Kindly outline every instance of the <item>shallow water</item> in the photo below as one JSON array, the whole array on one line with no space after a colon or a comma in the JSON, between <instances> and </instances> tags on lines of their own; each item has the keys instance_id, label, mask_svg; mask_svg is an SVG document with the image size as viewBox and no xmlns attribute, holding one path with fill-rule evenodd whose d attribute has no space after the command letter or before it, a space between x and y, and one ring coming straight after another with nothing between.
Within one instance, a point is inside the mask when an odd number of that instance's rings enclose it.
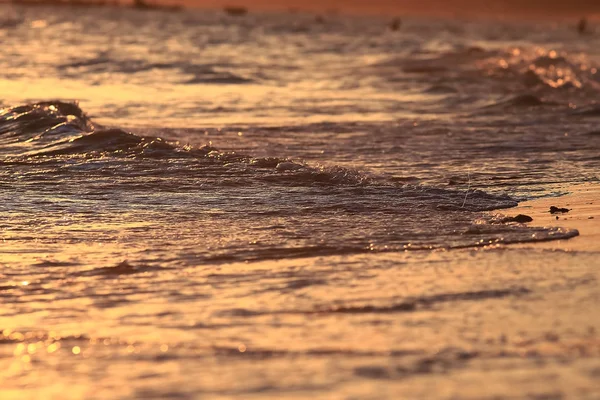
<instances>
[{"instance_id":1,"label":"shallow water","mask_svg":"<svg viewBox=\"0 0 600 400\"><path fill-rule=\"evenodd\" d=\"M519 252L505 254L499 245L574 237L578 231L505 222L498 213L524 199L559 194L568 183L598 182L600 135L598 131L600 36L579 36L567 25L456 22L408 19L399 32L388 31L383 19L330 16L322 23L305 14L255 14L236 19L213 12L168 13L102 9L3 8L0 24L0 103L0 266L0 357L4 397L61 398L68 387L73 398L278 396L385 397L395 393L425 398L442 393L429 387L427 376L460 369L468 362L504 370L499 354L520 355L516 339L500 339L503 330L478 315L497 299L530 299L547 294L534 280L481 277L465 283L453 271L518 265ZM597 263L597 254L557 255L557 264ZM528 327L533 349L544 356L545 331ZM473 344L483 326L493 332L495 345ZM447 397L470 398L444 380ZM580 382L568 394L580 396L591 386ZM542 255L529 266L534 270L547 264ZM508 389L512 377L498 379ZM559 277L568 284L570 271Z\"/></svg>"}]
</instances>

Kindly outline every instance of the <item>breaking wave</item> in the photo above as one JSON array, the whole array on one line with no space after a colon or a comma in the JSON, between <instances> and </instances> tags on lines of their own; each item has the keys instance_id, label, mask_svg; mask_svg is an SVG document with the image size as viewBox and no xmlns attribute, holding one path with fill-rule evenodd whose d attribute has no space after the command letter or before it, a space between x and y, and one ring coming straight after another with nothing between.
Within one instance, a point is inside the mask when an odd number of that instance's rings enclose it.
<instances>
[{"instance_id":1,"label":"breaking wave","mask_svg":"<svg viewBox=\"0 0 600 400\"><path fill-rule=\"evenodd\" d=\"M139 136L120 129L103 127L93 122L76 104L57 101L50 101L3 109L0 113L0 148L1 162L19 184L35 185L42 192L58 185L82 202L76 209L87 209L86 201L97 200L98 192L111 204L118 199L120 208L137 207L148 202L148 195L155 199L146 206L152 209L162 203L170 212L158 214L154 211L152 221L162 220L161 231L179 238L176 245L186 249L185 259L195 263L209 263L384 251L398 251L466 247L571 237L577 231L549 228L531 228L522 224L500 223L480 212L512 207L518 203L508 196L491 194L478 190L458 190L405 183L372 174L338 166L314 166L299 160L273 157L263 158L219 150L211 145L197 146L183 145L157 136ZM209 235L210 249L200 251L192 249L197 237L191 232L202 232ZM28 201L37 201L35 196L30 199L18 197L11 208L27 208ZM113 212L97 207L95 212L100 220L114 218ZM51 222L37 235L52 241ZM207 220L204 210L219 209ZM135 242L143 243L145 239L134 234ZM81 240L75 233L70 240ZM156 248L163 248L165 243L157 243Z\"/></svg>"}]
</instances>

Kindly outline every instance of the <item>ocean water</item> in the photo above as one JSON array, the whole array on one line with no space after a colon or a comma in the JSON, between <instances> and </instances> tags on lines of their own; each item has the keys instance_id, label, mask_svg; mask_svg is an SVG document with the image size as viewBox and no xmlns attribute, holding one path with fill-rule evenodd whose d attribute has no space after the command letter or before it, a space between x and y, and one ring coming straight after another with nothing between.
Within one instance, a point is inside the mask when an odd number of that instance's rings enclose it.
<instances>
[{"instance_id":1,"label":"ocean water","mask_svg":"<svg viewBox=\"0 0 600 400\"><path fill-rule=\"evenodd\" d=\"M505 244L563 239L578 235L577 230L507 222L500 213L526 199L563 193L568 184L598 181L600 168L600 35L579 35L568 23L487 22L405 19L399 32L389 29L384 18L330 15L320 19L301 13L230 16L214 11L165 12L91 8L20 7L3 5L0 20L0 373L2 398L184 398L273 397L384 398L400 393L413 398L431 398L433 391L426 378L474 363L510 370L494 357L500 350L475 351L465 332L481 326L445 309L457 303L485 307L494 299L531 296L528 281L495 281L484 274L475 290L453 273L495 263L512 264L520 252L505 253ZM447 398L483 398L457 395L451 378L444 381ZM579 261L597 263L597 254L578 254ZM530 268L543 268L542 256Z\"/></svg>"}]
</instances>

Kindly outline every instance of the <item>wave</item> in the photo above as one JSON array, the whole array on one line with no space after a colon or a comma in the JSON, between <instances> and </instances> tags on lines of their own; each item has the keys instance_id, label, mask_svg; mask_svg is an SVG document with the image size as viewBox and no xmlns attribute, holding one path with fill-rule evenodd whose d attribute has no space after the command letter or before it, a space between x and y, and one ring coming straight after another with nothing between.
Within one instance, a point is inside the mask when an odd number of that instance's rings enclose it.
<instances>
[{"instance_id":1,"label":"wave","mask_svg":"<svg viewBox=\"0 0 600 400\"><path fill-rule=\"evenodd\" d=\"M491 78L502 81L510 81L512 86L516 88L523 88L547 90L551 93L559 89L563 90L568 89L573 90L590 89L595 90L596 86L594 72L594 68L590 67L590 61L586 59L581 59L579 55L572 55L565 53L560 55L553 50L539 56L537 50L515 48L480 61L477 65L477 69Z\"/></svg>"},{"instance_id":2,"label":"wave","mask_svg":"<svg viewBox=\"0 0 600 400\"><path fill-rule=\"evenodd\" d=\"M80 159L83 164L88 160L101 159L107 163L120 160L187 160L186 168L193 163L212 168L211 173L216 177L233 178L241 185L249 179L275 184L293 184L372 185L370 195L376 194L385 198L394 194L398 187L403 187L403 196L416 202L428 203L440 210L451 210L462 209L476 211L499 209L515 206L516 202L508 197L489 194L472 189L467 196L461 191L430 187L426 188L410 184L415 180L389 179L364 172L334 165L316 166L284 157L260 157L228 151L222 151L211 145L190 146L180 144L158 136L141 136L116 128L108 128L92 121L76 103L57 101L45 101L0 109L0 157L4 157L4 163L28 160L43 160ZM180 173L185 174L183 167Z\"/></svg>"},{"instance_id":3,"label":"wave","mask_svg":"<svg viewBox=\"0 0 600 400\"><path fill-rule=\"evenodd\" d=\"M599 89L597 71L592 60L580 54L561 53L550 51L540 54L541 50L537 48L511 48L503 50L487 49L476 47L461 47L449 51L419 54L408 57L394 56L387 60L373 64L371 68L389 84L401 83L418 81L422 83L424 93L475 93L486 95L490 93L512 93L516 95L525 91L535 91L534 95L549 96L564 103L566 92L584 92L595 96Z\"/></svg>"},{"instance_id":4,"label":"wave","mask_svg":"<svg viewBox=\"0 0 600 400\"><path fill-rule=\"evenodd\" d=\"M589 105L591 106L582 107L571 112L572 117L573 116L588 117L600 117L600 106L593 105Z\"/></svg>"},{"instance_id":5,"label":"wave","mask_svg":"<svg viewBox=\"0 0 600 400\"><path fill-rule=\"evenodd\" d=\"M530 94L523 94L521 95L513 96L505 100L502 100L491 105L484 107L487 108L526 108L544 106L542 105L551 104L545 102L537 96Z\"/></svg>"},{"instance_id":6,"label":"wave","mask_svg":"<svg viewBox=\"0 0 600 400\"><path fill-rule=\"evenodd\" d=\"M249 317L255 317L270 314L300 314L304 315L317 314L381 314L414 312L429 308L441 303L448 303L470 301L476 301L509 297L519 297L531 294L529 289L522 287L517 287L506 289L496 289L466 292L447 293L443 293L435 295L404 299L403 301L394 304L378 305L367 304L336 306L323 306L308 310L285 310L265 312L251 310L243 308L229 309L221 314L240 318Z\"/></svg>"},{"instance_id":7,"label":"wave","mask_svg":"<svg viewBox=\"0 0 600 400\"><path fill-rule=\"evenodd\" d=\"M360 184L369 181L369 176L356 171L336 166L322 167L312 167L300 162L285 158L270 157L264 158L230 152L224 152L209 145L195 147L187 145L183 146L160 137L150 136L141 136L116 128L107 128L93 122L85 114L76 103L57 101L47 101L32 104L7 108L0 110L0 156L13 159L34 157L43 158L71 156L90 158L111 156L116 158L153 159L194 159L220 166L228 171L233 169L254 170L270 170L274 175L262 174L261 178L266 181L277 182L293 181L299 182Z\"/></svg>"},{"instance_id":8,"label":"wave","mask_svg":"<svg viewBox=\"0 0 600 400\"><path fill-rule=\"evenodd\" d=\"M179 77L179 83L184 84L246 84L259 82L259 77L246 77L234 72L237 66L233 64L198 64L181 61L175 62L153 62L149 60L139 59L120 58L111 55L107 52L102 52L90 58L77 59L61 64L56 67L58 73L63 76L79 79L84 75L96 76L109 73L130 75L153 71L172 71L174 76Z\"/></svg>"},{"instance_id":9,"label":"wave","mask_svg":"<svg viewBox=\"0 0 600 400\"><path fill-rule=\"evenodd\" d=\"M575 236L577 231L552 228L535 228L513 223L502 224L493 218L479 213L517 206L517 202L509 196L492 194L478 190L415 185L335 165L320 166L282 157L258 157L219 150L211 145L197 146L183 145L158 136L141 136L116 128L107 128L95 123L74 103L50 101L0 109L0 163L9 171L7 176L18 176L17 185L30 185L38 191L54 190L57 184L76 188L77 194L98 203L98 191L110 201L119 199L119 207L137 206L138 202L146 203L148 194L163 196L171 212L152 214L152 223L161 217L161 236L179 237L178 245L184 247L195 264L348 254L481 246L518 242L550 240ZM238 235L229 239L219 239L209 252L195 249L198 231L211 233L216 238L229 238L233 230ZM142 271L124 264L122 268L110 269L109 273L134 273ZM24 208L19 197L6 207ZM86 239L75 234L69 240L75 242ZM217 212L207 220L206 208ZM144 242L146 231L140 231L139 242ZM189 218L197 207L201 212L194 218ZM188 240L183 232L193 232ZM37 204L38 196L34 195L32 204Z\"/></svg>"}]
</instances>

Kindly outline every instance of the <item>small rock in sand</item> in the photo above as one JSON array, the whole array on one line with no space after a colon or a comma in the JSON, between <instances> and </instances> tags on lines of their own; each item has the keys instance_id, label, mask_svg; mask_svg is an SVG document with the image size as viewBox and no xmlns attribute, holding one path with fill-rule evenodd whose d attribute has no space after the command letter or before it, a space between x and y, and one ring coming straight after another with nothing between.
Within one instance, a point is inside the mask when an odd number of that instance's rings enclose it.
<instances>
[{"instance_id":1,"label":"small rock in sand","mask_svg":"<svg viewBox=\"0 0 600 400\"><path fill-rule=\"evenodd\" d=\"M560 208L555 206L551 206L549 211L551 214L562 213L567 213L571 210L570 209L564 208Z\"/></svg>"},{"instance_id":2,"label":"small rock in sand","mask_svg":"<svg viewBox=\"0 0 600 400\"><path fill-rule=\"evenodd\" d=\"M518 214L517 216L513 217L507 217L501 220L504 223L510 222L525 223L533 221L533 218L529 216L522 214Z\"/></svg>"}]
</instances>

